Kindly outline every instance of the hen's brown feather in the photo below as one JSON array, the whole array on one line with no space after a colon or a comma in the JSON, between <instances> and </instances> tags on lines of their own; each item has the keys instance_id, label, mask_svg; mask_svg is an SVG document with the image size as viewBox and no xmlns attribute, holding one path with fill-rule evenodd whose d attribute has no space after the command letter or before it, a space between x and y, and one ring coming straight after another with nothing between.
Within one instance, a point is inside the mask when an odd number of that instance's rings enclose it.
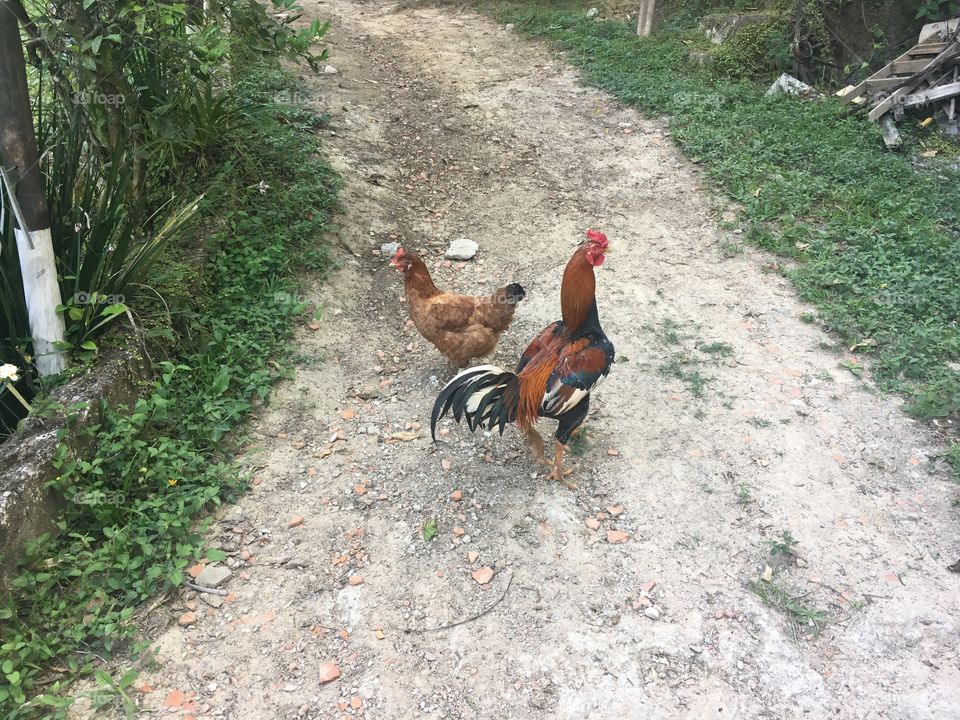
<instances>
[{"instance_id":1,"label":"hen's brown feather","mask_svg":"<svg viewBox=\"0 0 960 720\"><path fill-rule=\"evenodd\" d=\"M411 318L420 333L459 368L466 367L472 359L490 354L494 349L502 333L508 328L514 317L517 302L511 299L507 288L501 288L490 296L473 297L437 290L424 263L417 256L410 254L412 262L405 274L405 292Z\"/></svg>"}]
</instances>

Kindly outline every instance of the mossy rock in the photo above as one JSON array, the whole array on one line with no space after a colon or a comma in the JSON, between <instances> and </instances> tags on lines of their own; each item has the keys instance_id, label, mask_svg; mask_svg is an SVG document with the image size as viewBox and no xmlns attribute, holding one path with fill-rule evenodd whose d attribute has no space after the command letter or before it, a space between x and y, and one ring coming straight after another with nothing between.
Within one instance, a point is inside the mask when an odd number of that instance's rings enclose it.
<instances>
[{"instance_id":1,"label":"mossy rock","mask_svg":"<svg viewBox=\"0 0 960 720\"><path fill-rule=\"evenodd\" d=\"M790 60L791 41L787 23L780 18L770 17L764 20L742 26L716 49L711 54L709 65L717 74L736 79L765 80L781 72L787 67Z\"/></svg>"}]
</instances>

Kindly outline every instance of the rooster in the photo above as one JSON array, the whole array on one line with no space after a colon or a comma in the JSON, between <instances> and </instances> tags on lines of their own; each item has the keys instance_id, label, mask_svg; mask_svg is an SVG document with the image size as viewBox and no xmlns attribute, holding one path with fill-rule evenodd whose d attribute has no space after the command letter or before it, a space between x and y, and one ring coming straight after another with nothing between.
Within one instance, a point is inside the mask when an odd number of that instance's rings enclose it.
<instances>
[{"instance_id":1,"label":"rooster","mask_svg":"<svg viewBox=\"0 0 960 720\"><path fill-rule=\"evenodd\" d=\"M608 374L614 359L614 347L601 328L596 301L594 269L604 262L609 243L603 233L589 229L586 240L574 253L565 267L560 294L562 319L551 324L534 339L523 353L514 372L491 365L482 365L462 371L446 384L436 399L431 418L431 433L435 441L436 423L451 409L457 423L465 416L470 430L499 428L501 436L507 423L517 422L537 459L544 463L544 443L534 426L540 417L556 419L558 423L555 454L548 480L557 480L572 488L576 487L564 480L563 460L566 444L587 416L591 393Z\"/></svg>"},{"instance_id":2,"label":"rooster","mask_svg":"<svg viewBox=\"0 0 960 720\"><path fill-rule=\"evenodd\" d=\"M439 290L435 285L422 258L399 247L389 263L404 275L404 288L411 318L418 331L459 369L467 366L472 359L489 355L494 349L500 337L512 322L517 303L525 297L525 290L517 283L510 284L485 297L466 296Z\"/></svg>"}]
</instances>

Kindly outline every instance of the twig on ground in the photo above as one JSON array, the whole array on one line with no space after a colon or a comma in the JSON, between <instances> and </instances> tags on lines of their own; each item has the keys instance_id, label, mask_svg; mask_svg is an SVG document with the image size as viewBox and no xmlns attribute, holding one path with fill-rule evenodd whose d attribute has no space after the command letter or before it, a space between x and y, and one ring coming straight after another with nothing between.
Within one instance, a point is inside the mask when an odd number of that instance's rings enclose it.
<instances>
[{"instance_id":1,"label":"twig on ground","mask_svg":"<svg viewBox=\"0 0 960 720\"><path fill-rule=\"evenodd\" d=\"M444 630L453 628L476 620L484 616L493 610L503 601L510 589L515 574L515 570L511 575L503 592L497 600L485 609L474 615L453 623L431 628L395 628L407 634L414 633L419 634Z\"/></svg>"},{"instance_id":2,"label":"twig on ground","mask_svg":"<svg viewBox=\"0 0 960 720\"><path fill-rule=\"evenodd\" d=\"M228 595L227 591L207 587L195 584L185 580L184 586L198 592L222 596L224 597Z\"/></svg>"}]
</instances>

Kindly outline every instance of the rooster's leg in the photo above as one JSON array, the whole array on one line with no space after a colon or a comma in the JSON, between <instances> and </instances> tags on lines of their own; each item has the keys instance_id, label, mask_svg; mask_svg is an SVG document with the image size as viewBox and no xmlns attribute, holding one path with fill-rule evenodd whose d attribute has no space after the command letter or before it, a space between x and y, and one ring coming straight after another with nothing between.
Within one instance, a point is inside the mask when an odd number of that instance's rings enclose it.
<instances>
[{"instance_id":1,"label":"rooster's leg","mask_svg":"<svg viewBox=\"0 0 960 720\"><path fill-rule=\"evenodd\" d=\"M564 479L566 475L568 475L573 471L570 469L564 469L562 464L564 453L568 448L557 440L556 446L555 457L551 473L547 476L547 480L556 480L569 489L574 490L578 489L576 485Z\"/></svg>"},{"instance_id":2,"label":"rooster's leg","mask_svg":"<svg viewBox=\"0 0 960 720\"><path fill-rule=\"evenodd\" d=\"M545 446L543 438L535 428L531 427L525 430L524 433L527 445L537 461L542 464L549 465L545 458Z\"/></svg>"}]
</instances>

